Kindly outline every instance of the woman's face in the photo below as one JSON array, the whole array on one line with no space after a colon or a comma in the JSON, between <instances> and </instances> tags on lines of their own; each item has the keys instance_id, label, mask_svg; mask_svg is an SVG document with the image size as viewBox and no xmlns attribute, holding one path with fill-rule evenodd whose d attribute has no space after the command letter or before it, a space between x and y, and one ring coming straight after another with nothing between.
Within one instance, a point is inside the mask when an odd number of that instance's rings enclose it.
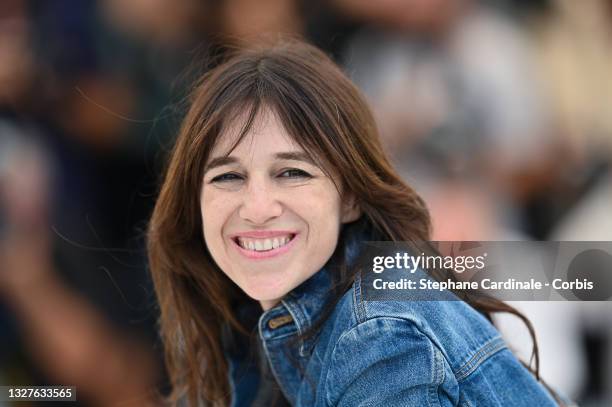
<instances>
[{"instance_id":1,"label":"woman's face","mask_svg":"<svg viewBox=\"0 0 612 407\"><path fill-rule=\"evenodd\" d=\"M332 180L308 158L303 149L292 140L274 113L262 112L240 144L226 157L237 136L241 124L239 119L223 133L213 150L206 166L200 200L205 242L213 258L222 271L249 296L259 301L264 309L271 308L286 294L317 272L328 260L336 248L341 224L355 220L359 215L358 209L348 202L344 204Z\"/></svg>"}]
</instances>

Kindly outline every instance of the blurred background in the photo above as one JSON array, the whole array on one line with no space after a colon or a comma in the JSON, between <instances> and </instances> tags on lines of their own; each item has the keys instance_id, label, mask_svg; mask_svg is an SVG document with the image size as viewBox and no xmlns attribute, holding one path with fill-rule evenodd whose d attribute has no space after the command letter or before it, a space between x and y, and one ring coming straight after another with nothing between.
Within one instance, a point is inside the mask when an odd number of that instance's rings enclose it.
<instances>
[{"instance_id":1,"label":"blurred background","mask_svg":"<svg viewBox=\"0 0 612 407\"><path fill-rule=\"evenodd\" d=\"M364 92L376 115L385 145L404 178L426 198L434 219L434 240L612 240L612 0L111 0L1 0L0 5L0 385L76 385L79 406L155 406L155 394L169 391L156 326L157 311L151 282L147 273L144 235L164 161L186 108L185 99L192 79L215 64L228 48L281 34L301 35L330 54ZM612 307L607 303L516 303L537 327L543 377L549 384L585 406L612 406ZM517 353L528 359L531 344L526 330L513 319L499 318L500 328Z\"/></svg>"}]
</instances>

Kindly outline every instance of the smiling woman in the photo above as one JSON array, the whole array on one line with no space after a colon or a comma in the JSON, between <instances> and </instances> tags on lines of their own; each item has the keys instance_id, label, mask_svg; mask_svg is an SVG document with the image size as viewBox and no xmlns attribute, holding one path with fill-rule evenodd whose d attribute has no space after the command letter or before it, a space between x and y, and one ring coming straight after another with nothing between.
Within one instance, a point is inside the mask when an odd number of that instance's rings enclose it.
<instances>
[{"instance_id":1,"label":"smiling woman","mask_svg":"<svg viewBox=\"0 0 612 407\"><path fill-rule=\"evenodd\" d=\"M489 312L502 311L520 314L498 300L371 302L362 296L363 270L357 267L361 241L426 241L429 237L429 217L423 201L398 176L383 153L372 115L357 89L326 56L313 47L293 40L263 49L241 51L204 76L193 92L192 104L179 134L150 224L148 236L150 266L161 311L160 324L173 391L167 401L192 405L260 405L343 406L384 404L393 406L454 405L555 405L554 399L532 373L515 358L489 321Z\"/></svg>"},{"instance_id":2,"label":"smiling woman","mask_svg":"<svg viewBox=\"0 0 612 407\"><path fill-rule=\"evenodd\" d=\"M262 110L242 141L236 145L244 117L229 125L211 152L212 160L205 170L201 196L201 210L206 244L212 257L221 270L250 297L259 301L265 311L277 304L283 296L320 270L331 257L337 246L341 224L356 220L360 213L355 205L342 204L340 194L334 183L290 136L272 110Z\"/></svg>"}]
</instances>

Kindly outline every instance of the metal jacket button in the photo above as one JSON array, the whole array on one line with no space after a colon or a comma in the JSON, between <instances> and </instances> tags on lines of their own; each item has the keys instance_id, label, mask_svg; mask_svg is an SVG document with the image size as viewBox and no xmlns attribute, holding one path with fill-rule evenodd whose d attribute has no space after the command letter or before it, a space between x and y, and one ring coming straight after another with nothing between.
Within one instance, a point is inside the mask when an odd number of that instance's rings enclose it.
<instances>
[{"instance_id":1,"label":"metal jacket button","mask_svg":"<svg viewBox=\"0 0 612 407\"><path fill-rule=\"evenodd\" d=\"M279 327L287 324L293 321L292 315L288 314L284 315L270 319L268 323L269 328L271 329L275 329Z\"/></svg>"}]
</instances>

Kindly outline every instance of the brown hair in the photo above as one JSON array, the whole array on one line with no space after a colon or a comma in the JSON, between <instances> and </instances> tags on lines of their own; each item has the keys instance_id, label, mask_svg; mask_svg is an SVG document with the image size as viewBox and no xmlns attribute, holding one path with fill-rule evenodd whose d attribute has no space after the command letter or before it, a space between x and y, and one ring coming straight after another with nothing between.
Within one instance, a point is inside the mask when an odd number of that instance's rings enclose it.
<instances>
[{"instance_id":1,"label":"brown hair","mask_svg":"<svg viewBox=\"0 0 612 407\"><path fill-rule=\"evenodd\" d=\"M331 60L318 49L298 41L286 41L271 47L239 51L225 62L203 76L193 93L191 105L180 130L151 220L148 233L148 256L161 312L160 327L165 349L167 367L173 390L168 400L173 404L185 396L193 406L202 400L211 405L227 405L230 399L227 363L223 352L222 333L227 324L236 331L246 333L234 314L232 303L246 296L220 270L207 251L202 232L199 196L205 164L224 127L240 113L248 113L238 144L262 108L270 109L277 115L293 139L324 168L332 168L342 184L341 190L353 193L363 213L362 220L384 241L427 241L430 236L430 219L424 202L397 174L383 152L373 117L360 92ZM471 304L484 313L503 311L519 315L533 333L530 323L509 305L495 301Z\"/></svg>"}]
</instances>

